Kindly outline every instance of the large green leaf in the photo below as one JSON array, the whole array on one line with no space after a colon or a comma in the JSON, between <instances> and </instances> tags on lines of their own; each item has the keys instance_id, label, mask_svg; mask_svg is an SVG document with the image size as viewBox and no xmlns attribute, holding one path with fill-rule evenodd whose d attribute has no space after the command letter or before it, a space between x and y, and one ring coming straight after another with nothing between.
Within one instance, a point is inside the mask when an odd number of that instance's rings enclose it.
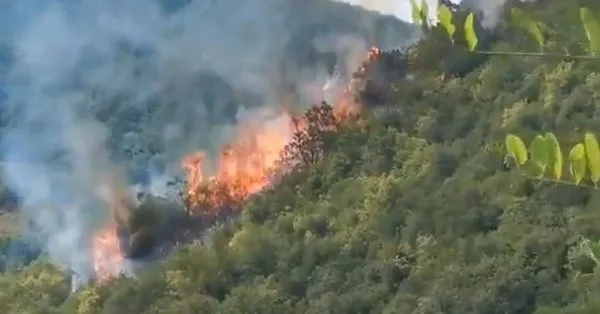
<instances>
[{"instance_id":1,"label":"large green leaf","mask_svg":"<svg viewBox=\"0 0 600 314\"><path fill-rule=\"evenodd\" d=\"M438 7L437 15L439 23L440 23L445 30L449 37L452 42L454 42L454 38L453 37L456 30L456 28L454 24L453 23L453 14L451 10L445 5L441 3Z\"/></svg>"},{"instance_id":2,"label":"large green leaf","mask_svg":"<svg viewBox=\"0 0 600 314\"><path fill-rule=\"evenodd\" d=\"M417 0L410 0L410 4L412 9L411 16L412 14L413 23L417 24L421 24L423 22L421 16L421 10L419 6L416 1Z\"/></svg>"},{"instance_id":3,"label":"large green leaf","mask_svg":"<svg viewBox=\"0 0 600 314\"><path fill-rule=\"evenodd\" d=\"M471 13L469 13L464 23L464 33L465 37L468 47L469 51L473 52L476 49L478 42L477 34L476 34L474 22L474 15L472 11Z\"/></svg>"},{"instance_id":4,"label":"large green leaf","mask_svg":"<svg viewBox=\"0 0 600 314\"><path fill-rule=\"evenodd\" d=\"M421 3L420 12L421 20L423 24L426 28L428 28L429 10L429 6L426 0L422 0Z\"/></svg>"},{"instance_id":5,"label":"large green leaf","mask_svg":"<svg viewBox=\"0 0 600 314\"><path fill-rule=\"evenodd\" d=\"M522 139L518 136L513 134L508 134L505 139L505 144L508 154L516 161L518 165L523 165L528 159L528 155L527 150L525 144Z\"/></svg>"},{"instance_id":6,"label":"large green leaf","mask_svg":"<svg viewBox=\"0 0 600 314\"><path fill-rule=\"evenodd\" d=\"M586 172L586 165L585 146L581 143L577 143L571 150L569 154L570 170L571 175L575 184L580 184L585 176Z\"/></svg>"},{"instance_id":7,"label":"large green leaf","mask_svg":"<svg viewBox=\"0 0 600 314\"><path fill-rule=\"evenodd\" d=\"M593 13L587 8L580 8L580 15L586 34L590 47L591 53L596 56L600 56L600 23Z\"/></svg>"},{"instance_id":8,"label":"large green leaf","mask_svg":"<svg viewBox=\"0 0 600 314\"><path fill-rule=\"evenodd\" d=\"M594 134L590 132L586 132L584 136L584 141L587 160L590 172L590 177L592 182L597 185L600 180L600 151L599 147L598 142Z\"/></svg>"},{"instance_id":9,"label":"large green leaf","mask_svg":"<svg viewBox=\"0 0 600 314\"><path fill-rule=\"evenodd\" d=\"M563 157L561 148L560 144L558 140L554 134L550 132L545 134L546 141L549 149L551 170L553 175L556 180L560 180L562 176L563 170Z\"/></svg>"},{"instance_id":10,"label":"large green leaf","mask_svg":"<svg viewBox=\"0 0 600 314\"><path fill-rule=\"evenodd\" d=\"M545 137L541 135L537 135L532 142L530 146L530 150L531 160L534 166L537 168L538 174L541 178L543 176L546 170L549 163L550 155L550 151L546 141Z\"/></svg>"},{"instance_id":11,"label":"large green leaf","mask_svg":"<svg viewBox=\"0 0 600 314\"><path fill-rule=\"evenodd\" d=\"M540 49L542 51L545 43L545 39L543 34L538 24L533 20L524 12L517 8L511 8L511 14L512 22L517 26L523 29L531 35L536 41Z\"/></svg>"}]
</instances>

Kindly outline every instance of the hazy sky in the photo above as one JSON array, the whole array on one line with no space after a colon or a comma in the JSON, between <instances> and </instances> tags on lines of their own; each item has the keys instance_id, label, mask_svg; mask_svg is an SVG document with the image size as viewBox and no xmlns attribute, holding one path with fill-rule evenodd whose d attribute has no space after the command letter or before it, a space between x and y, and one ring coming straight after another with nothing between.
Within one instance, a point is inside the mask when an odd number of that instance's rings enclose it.
<instances>
[{"instance_id":1,"label":"hazy sky","mask_svg":"<svg viewBox=\"0 0 600 314\"><path fill-rule=\"evenodd\" d=\"M382 12L382 13L395 15L402 19L407 21L411 21L411 13L410 0L337 0L339 1L348 3L356 5L360 5L368 9ZM429 4L430 8L430 15L436 11L432 9L434 9L437 4L438 0L426 0ZM457 3L461 0L455 0L451 2ZM416 1L420 4L420 0Z\"/></svg>"}]
</instances>

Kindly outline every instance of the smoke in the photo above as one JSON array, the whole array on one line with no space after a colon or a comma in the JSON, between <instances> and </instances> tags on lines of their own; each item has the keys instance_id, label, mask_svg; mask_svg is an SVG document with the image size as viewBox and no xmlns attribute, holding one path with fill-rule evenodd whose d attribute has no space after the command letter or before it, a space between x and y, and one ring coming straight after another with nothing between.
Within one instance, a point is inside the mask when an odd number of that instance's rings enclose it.
<instances>
[{"instance_id":1,"label":"smoke","mask_svg":"<svg viewBox=\"0 0 600 314\"><path fill-rule=\"evenodd\" d=\"M6 182L23 200L23 214L28 224L28 232L38 238L54 261L67 266L84 279L89 275L89 236L115 213L122 215L120 199L128 194L132 178L156 193L167 193L156 183L178 172L179 160L184 154L197 149L216 151L227 137L227 127L236 124L235 118L239 107L277 107L282 85L272 83L282 75L301 94L315 85L322 86L330 77L330 71L320 63L305 67L290 55L299 54L296 48L313 45L316 30L330 24L342 25L335 31L328 31L326 36L332 45L317 43L316 52L331 52L338 57L337 67L356 66L350 60L373 44L386 48L399 48L411 33L405 25L388 19L384 24L369 14L370 23L363 19L357 26L356 12L340 5L339 11L324 10L319 6L334 5L324 1L226 0L183 1L175 2L94 0L78 1L25 0L0 3L0 19L3 32L0 36L3 51L1 85L5 98L0 108L3 118L1 146L4 162L2 166ZM278 73L280 63L288 70Z\"/></svg>"},{"instance_id":2,"label":"smoke","mask_svg":"<svg viewBox=\"0 0 600 314\"><path fill-rule=\"evenodd\" d=\"M506 0L463 0L461 5L468 8L482 12L482 26L486 28L491 28L495 26L498 22L501 14L501 10Z\"/></svg>"},{"instance_id":3,"label":"smoke","mask_svg":"<svg viewBox=\"0 0 600 314\"><path fill-rule=\"evenodd\" d=\"M384 14L394 15L403 20L412 22L411 12L412 8L409 0L394 1L382 0L337 0L355 5L359 5L369 10L380 12ZM492 28L496 26L502 14L502 10L505 4L509 0L448 0L452 3L459 4L463 7L482 12L482 26L486 28ZM430 19L436 19L436 9L440 0L426 0L430 10ZM518 0L521 2L534 2L537 0ZM416 3L421 4L420 0Z\"/></svg>"},{"instance_id":4,"label":"smoke","mask_svg":"<svg viewBox=\"0 0 600 314\"><path fill-rule=\"evenodd\" d=\"M462 0L461 5L468 8L482 12L482 26L486 28L492 28L497 25L502 14L503 9L505 4L509 0ZM519 0L519 2L534 2L537 0Z\"/></svg>"}]
</instances>

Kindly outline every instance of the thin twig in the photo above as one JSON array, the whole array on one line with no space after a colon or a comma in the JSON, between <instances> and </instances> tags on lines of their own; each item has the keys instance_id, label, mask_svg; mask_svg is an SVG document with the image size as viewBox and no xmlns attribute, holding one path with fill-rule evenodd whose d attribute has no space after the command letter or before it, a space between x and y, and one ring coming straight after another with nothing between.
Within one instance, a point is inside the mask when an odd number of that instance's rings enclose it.
<instances>
[{"instance_id":1,"label":"thin twig","mask_svg":"<svg viewBox=\"0 0 600 314\"><path fill-rule=\"evenodd\" d=\"M538 57L548 57L570 59L577 60L596 61L600 61L600 57L596 56L586 55L578 55L558 54L554 53L532 52L511 52L505 51L507 52L497 51L487 51L475 50L474 53L484 55L490 55L511 56L515 56Z\"/></svg>"},{"instance_id":2,"label":"thin twig","mask_svg":"<svg viewBox=\"0 0 600 314\"><path fill-rule=\"evenodd\" d=\"M589 189L596 191L600 191L598 187L586 184L576 184L575 182L559 179L553 179L542 177L535 177L525 174L521 174L527 179L542 182L560 184L575 187L579 187Z\"/></svg>"}]
</instances>

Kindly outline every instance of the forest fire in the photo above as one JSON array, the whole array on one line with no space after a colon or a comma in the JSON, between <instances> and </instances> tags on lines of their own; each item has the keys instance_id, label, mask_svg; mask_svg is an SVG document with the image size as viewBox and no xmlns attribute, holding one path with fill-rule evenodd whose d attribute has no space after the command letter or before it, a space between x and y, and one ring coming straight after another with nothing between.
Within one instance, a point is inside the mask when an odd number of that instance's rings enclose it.
<instances>
[{"instance_id":1,"label":"forest fire","mask_svg":"<svg viewBox=\"0 0 600 314\"><path fill-rule=\"evenodd\" d=\"M215 214L230 204L238 204L254 194L262 190L270 184L272 175L284 171L285 166L280 162L283 153L295 132L302 132L309 126L302 116L295 116L288 112L283 112L279 118L287 122L286 126L274 129L265 128L264 125L242 124L237 138L223 150L218 160L217 170L214 176L206 176L203 167L206 160L206 154L202 152L195 152L182 159L182 168L186 171L188 180L186 195L189 207L196 208L203 214ZM355 114L360 110L360 106L354 99L354 81L350 83L336 98L336 102L333 112L335 120L341 121ZM374 46L369 51L365 62L374 61L380 54L380 50ZM364 64L357 70L364 71Z\"/></svg>"},{"instance_id":2,"label":"forest fire","mask_svg":"<svg viewBox=\"0 0 600 314\"><path fill-rule=\"evenodd\" d=\"M207 214L216 214L228 206L239 204L269 185L274 175L285 171L286 165L281 162L284 151L296 132L302 132L309 126L302 116L295 116L285 111L276 120L286 121L285 125L278 128L269 128L264 125L242 124L238 132L238 136L232 143L225 147L218 160L218 167L214 176L206 176L203 167L206 160L206 154L202 152L195 152L182 159L182 168L186 171L188 180L186 194L189 207L193 208L196 213ZM334 117L338 120L342 120L359 110L358 104L349 97L350 93L344 93L338 97L338 103L333 112Z\"/></svg>"},{"instance_id":3,"label":"forest fire","mask_svg":"<svg viewBox=\"0 0 600 314\"><path fill-rule=\"evenodd\" d=\"M253 195L265 189L272 181L273 175L285 172L286 166L282 161L283 153L295 135L304 132L310 125L305 116L297 116L288 111L284 111L276 117L259 122L246 120L239 125L237 135L232 142L223 149L217 161L217 169L212 176L206 175L204 167L208 156L203 152L194 152L184 157L180 162L187 175L187 184L184 198L189 209L196 215L215 215L234 205L239 205ZM95 280L101 283L123 274L126 260L119 236L117 222L113 221L97 233L92 240L92 259L95 276ZM358 114L361 108L354 98L354 82L350 82L346 88L338 94L331 112L335 121L340 122ZM365 62L371 61L379 55L379 49L372 47ZM364 71L364 65L357 70Z\"/></svg>"},{"instance_id":4,"label":"forest fire","mask_svg":"<svg viewBox=\"0 0 600 314\"><path fill-rule=\"evenodd\" d=\"M118 276L123 273L124 265L124 257L120 245L120 240L118 236L116 224L113 223L96 234L92 241L92 261L95 274L95 280L101 283Z\"/></svg>"},{"instance_id":5,"label":"forest fire","mask_svg":"<svg viewBox=\"0 0 600 314\"><path fill-rule=\"evenodd\" d=\"M185 157L182 161L182 167L186 170L188 180L186 193L188 202L190 207L204 206L203 213L210 213L215 210L221 210L225 205L241 203L254 193L259 192L269 184L271 175L278 170L281 153L293 133L291 115L285 113L277 119L285 124L279 127L270 127L266 125L257 125L253 123L247 123L240 126L237 138L223 150L219 157L217 170L215 176L206 177L203 167L207 156L202 152L195 152Z\"/></svg>"}]
</instances>

